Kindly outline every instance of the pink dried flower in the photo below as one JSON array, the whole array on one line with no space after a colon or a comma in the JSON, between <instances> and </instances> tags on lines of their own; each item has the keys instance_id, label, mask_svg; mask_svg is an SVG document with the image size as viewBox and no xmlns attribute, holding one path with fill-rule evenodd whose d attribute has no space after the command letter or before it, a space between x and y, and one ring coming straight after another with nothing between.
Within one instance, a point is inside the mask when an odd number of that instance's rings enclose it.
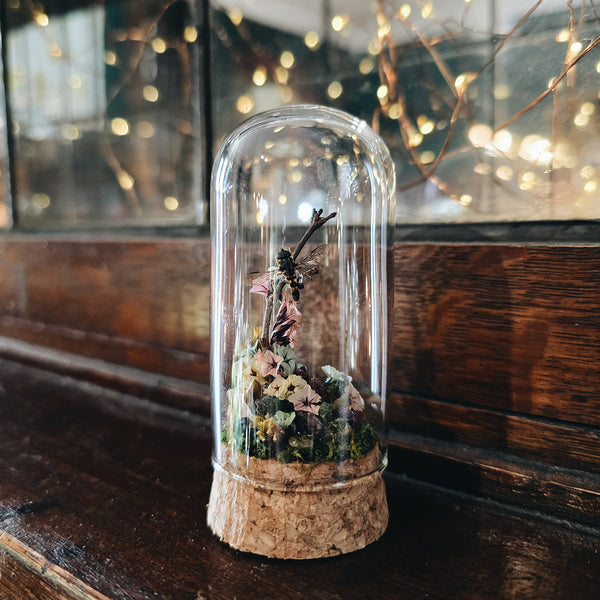
<instances>
[{"instance_id":1,"label":"pink dried flower","mask_svg":"<svg viewBox=\"0 0 600 600\"><path fill-rule=\"evenodd\" d=\"M277 313L271 337L271 343L277 343L281 345L288 345L292 347L296 347L300 341L301 323L301 313L296 304L288 295L286 295Z\"/></svg>"},{"instance_id":2,"label":"pink dried flower","mask_svg":"<svg viewBox=\"0 0 600 600\"><path fill-rule=\"evenodd\" d=\"M314 414L318 414L321 401L321 397L308 385L298 388L288 397L288 401L292 402L296 411L306 411Z\"/></svg>"},{"instance_id":3,"label":"pink dried flower","mask_svg":"<svg viewBox=\"0 0 600 600\"><path fill-rule=\"evenodd\" d=\"M279 356L268 350L264 351L258 350L254 356L254 360L258 363L260 370L260 374L264 377L270 376L276 377L280 365L283 360L283 357Z\"/></svg>"},{"instance_id":4,"label":"pink dried flower","mask_svg":"<svg viewBox=\"0 0 600 600\"><path fill-rule=\"evenodd\" d=\"M249 291L251 293L255 293L261 295L267 296L270 282L271 274L267 272L257 277L251 281L252 285Z\"/></svg>"}]
</instances>

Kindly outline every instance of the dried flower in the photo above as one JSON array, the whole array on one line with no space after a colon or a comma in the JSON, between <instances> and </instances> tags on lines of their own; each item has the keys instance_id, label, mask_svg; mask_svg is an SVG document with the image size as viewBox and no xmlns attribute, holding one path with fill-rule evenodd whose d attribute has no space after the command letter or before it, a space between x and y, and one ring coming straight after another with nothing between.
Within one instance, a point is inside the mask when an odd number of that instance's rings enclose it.
<instances>
[{"instance_id":1,"label":"dried flower","mask_svg":"<svg viewBox=\"0 0 600 600\"><path fill-rule=\"evenodd\" d=\"M289 296L289 294L285 294L277 314L271 336L271 344L287 345L294 347L298 345L300 339L301 327L301 313L297 307L296 303Z\"/></svg>"},{"instance_id":2,"label":"dried flower","mask_svg":"<svg viewBox=\"0 0 600 600\"><path fill-rule=\"evenodd\" d=\"M283 429L277 425L273 419L267 415L266 417L256 416L253 419L253 424L256 430L257 436L264 441L269 441L271 440L276 441L283 433Z\"/></svg>"},{"instance_id":3,"label":"dried flower","mask_svg":"<svg viewBox=\"0 0 600 600\"><path fill-rule=\"evenodd\" d=\"M342 372L336 369L330 365L326 365L321 367L321 368L325 373L330 380L343 382L348 380L350 378Z\"/></svg>"},{"instance_id":4,"label":"dried flower","mask_svg":"<svg viewBox=\"0 0 600 600\"><path fill-rule=\"evenodd\" d=\"M264 377L270 376L277 377L279 367L283 360L283 357L277 355L269 350L261 351L263 350L258 350L254 356L254 360L260 365L260 374Z\"/></svg>"},{"instance_id":5,"label":"dried flower","mask_svg":"<svg viewBox=\"0 0 600 600\"><path fill-rule=\"evenodd\" d=\"M283 345L275 344L270 348L274 353L283 358L283 360L280 366L281 372L285 378L296 371L298 366L295 353L289 345Z\"/></svg>"},{"instance_id":6,"label":"dried flower","mask_svg":"<svg viewBox=\"0 0 600 600\"><path fill-rule=\"evenodd\" d=\"M357 412L363 411L365 406L364 400L356 389L352 384L348 384L340 397L334 402L334 408L339 408L348 407Z\"/></svg>"},{"instance_id":7,"label":"dried flower","mask_svg":"<svg viewBox=\"0 0 600 600\"><path fill-rule=\"evenodd\" d=\"M265 395L270 396L274 396L280 399L285 399L288 391L288 382L287 378L277 375L277 377L271 382L269 386L265 391Z\"/></svg>"},{"instance_id":8,"label":"dried flower","mask_svg":"<svg viewBox=\"0 0 600 600\"><path fill-rule=\"evenodd\" d=\"M269 288L271 276L271 272L267 272L252 280L252 286L249 291L256 294L267 296L269 292Z\"/></svg>"},{"instance_id":9,"label":"dried flower","mask_svg":"<svg viewBox=\"0 0 600 600\"><path fill-rule=\"evenodd\" d=\"M294 404L294 409L297 411L306 411L318 415L321 398L308 384L300 388L296 389L293 393L289 395L288 400Z\"/></svg>"}]
</instances>

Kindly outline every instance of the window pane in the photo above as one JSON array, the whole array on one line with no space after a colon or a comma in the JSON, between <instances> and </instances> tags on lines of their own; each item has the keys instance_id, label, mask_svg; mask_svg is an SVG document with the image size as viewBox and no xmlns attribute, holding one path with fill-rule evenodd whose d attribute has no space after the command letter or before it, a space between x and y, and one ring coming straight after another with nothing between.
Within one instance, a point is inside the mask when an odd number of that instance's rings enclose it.
<instances>
[{"instance_id":1,"label":"window pane","mask_svg":"<svg viewBox=\"0 0 600 600\"><path fill-rule=\"evenodd\" d=\"M67 2L52 0L38 3L8 0L7 54L9 97L15 143L16 202L19 224L28 227L154 225L202 222L201 145L198 61L198 35L193 3L183 0L130 0L106 2L89 1Z\"/></svg>"},{"instance_id":2,"label":"window pane","mask_svg":"<svg viewBox=\"0 0 600 600\"><path fill-rule=\"evenodd\" d=\"M291 103L314 102L338 107L367 120L387 141L396 162L398 181L398 222L412 223L510 221L557 219L600 218L600 110L599 104L600 26L594 6L590 2L559 0L524 3L519 0L434 0L430 1L296 0L212 0L214 121L215 145L242 119L262 110Z\"/></svg>"}]
</instances>

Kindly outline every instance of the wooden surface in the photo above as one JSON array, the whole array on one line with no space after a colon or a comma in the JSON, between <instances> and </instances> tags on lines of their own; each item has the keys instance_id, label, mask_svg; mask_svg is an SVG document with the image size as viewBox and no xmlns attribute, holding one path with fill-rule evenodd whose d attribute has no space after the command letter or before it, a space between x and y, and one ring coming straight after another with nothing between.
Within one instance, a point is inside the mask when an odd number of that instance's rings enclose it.
<instances>
[{"instance_id":1,"label":"wooden surface","mask_svg":"<svg viewBox=\"0 0 600 600\"><path fill-rule=\"evenodd\" d=\"M594 599L600 594L600 531L519 511L388 474L387 483L391 517L389 529L380 541L359 552L345 556L306 562L269 560L236 552L216 541L204 523L211 473L208 421L199 415L180 418L180 410L164 414L144 398L82 383L60 374L1 360L0 407L0 599L123 599L217 600L273 598L351 600L374 598L404 599L511 598Z\"/></svg>"},{"instance_id":2,"label":"wooden surface","mask_svg":"<svg viewBox=\"0 0 600 600\"><path fill-rule=\"evenodd\" d=\"M404 457L413 457L397 470L417 478L548 511L588 523L596 520L600 491L600 325L600 248L596 245L537 245L398 243L394 247L395 271L390 348L390 378L393 391L389 409L394 444ZM153 239L118 238L101 240L17 235L0 238L0 356L123 392L146 396L161 405L205 417L209 414L208 383L209 240L205 238ZM458 476L448 478L438 460Z\"/></svg>"}]
</instances>

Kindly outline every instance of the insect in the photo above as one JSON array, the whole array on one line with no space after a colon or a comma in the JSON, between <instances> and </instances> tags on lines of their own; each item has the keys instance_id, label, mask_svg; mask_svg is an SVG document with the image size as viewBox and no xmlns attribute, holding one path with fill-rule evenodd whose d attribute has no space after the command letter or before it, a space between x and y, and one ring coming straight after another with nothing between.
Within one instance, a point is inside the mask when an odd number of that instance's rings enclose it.
<instances>
[{"instance_id":1,"label":"insect","mask_svg":"<svg viewBox=\"0 0 600 600\"><path fill-rule=\"evenodd\" d=\"M304 278L313 276L320 271L322 262L327 252L327 245L320 245L315 248L296 262L290 250L282 248L276 253L277 273L282 276L291 289L293 301L298 301L300 297L300 290L304 289ZM269 293L269 282L272 274L268 272L261 275L254 273L248 274L248 282L252 285L251 292L266 295ZM277 295L281 292L282 283Z\"/></svg>"},{"instance_id":2,"label":"insect","mask_svg":"<svg viewBox=\"0 0 600 600\"><path fill-rule=\"evenodd\" d=\"M298 301L300 297L300 290L304 289L304 285L303 280L305 276L309 278L320 271L321 266L321 262L326 253L326 245L320 245L314 249L297 262L294 260L290 251L284 248L280 249L276 256L277 264L279 271L285 278L292 291L292 297L294 301Z\"/></svg>"}]
</instances>

